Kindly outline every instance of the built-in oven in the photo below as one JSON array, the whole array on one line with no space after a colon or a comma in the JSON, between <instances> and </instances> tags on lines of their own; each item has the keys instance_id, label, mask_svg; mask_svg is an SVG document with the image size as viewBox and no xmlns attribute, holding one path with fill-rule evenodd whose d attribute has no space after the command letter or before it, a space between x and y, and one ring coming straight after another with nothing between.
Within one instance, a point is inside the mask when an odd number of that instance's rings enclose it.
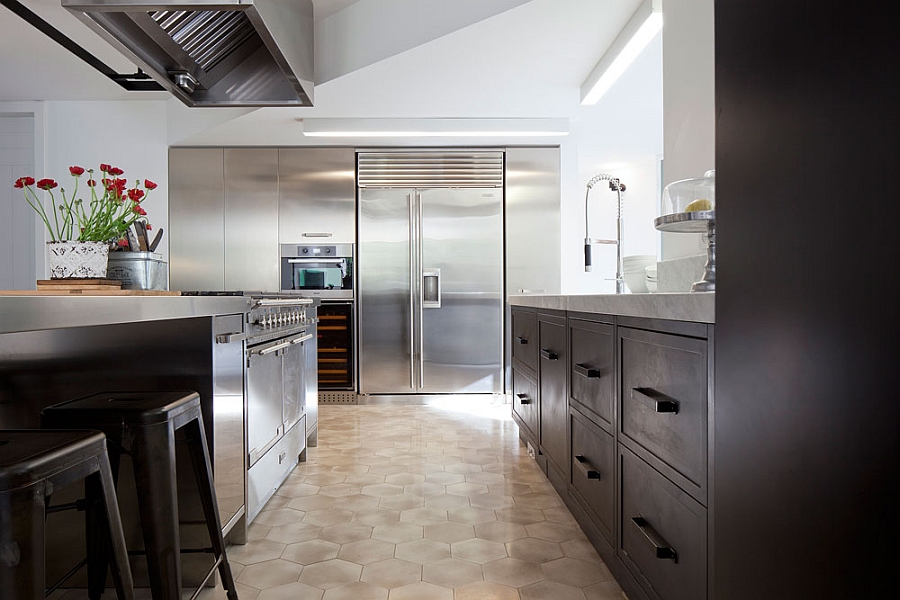
<instances>
[{"instance_id":1,"label":"built-in oven","mask_svg":"<svg viewBox=\"0 0 900 600\"><path fill-rule=\"evenodd\" d=\"M281 244L281 292L302 292L304 296L318 297L324 299L353 299L353 244L315 245Z\"/></svg>"}]
</instances>

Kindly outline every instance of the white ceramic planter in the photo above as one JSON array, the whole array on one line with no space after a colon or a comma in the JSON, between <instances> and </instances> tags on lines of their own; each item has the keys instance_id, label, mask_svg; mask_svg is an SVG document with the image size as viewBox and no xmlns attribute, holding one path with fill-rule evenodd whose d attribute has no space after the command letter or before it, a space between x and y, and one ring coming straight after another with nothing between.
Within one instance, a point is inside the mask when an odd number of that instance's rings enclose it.
<instances>
[{"instance_id":1,"label":"white ceramic planter","mask_svg":"<svg viewBox=\"0 0 900 600\"><path fill-rule=\"evenodd\" d=\"M104 242L84 242L62 241L47 243L51 279L79 278L80 279L105 278L107 274L108 255L109 249L108 244Z\"/></svg>"}]
</instances>

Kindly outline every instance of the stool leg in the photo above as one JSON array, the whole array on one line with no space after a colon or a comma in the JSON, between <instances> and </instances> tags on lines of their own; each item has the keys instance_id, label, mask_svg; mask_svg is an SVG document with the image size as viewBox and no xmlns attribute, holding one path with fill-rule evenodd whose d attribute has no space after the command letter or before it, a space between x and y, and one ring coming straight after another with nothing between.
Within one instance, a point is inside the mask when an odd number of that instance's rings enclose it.
<instances>
[{"instance_id":1,"label":"stool leg","mask_svg":"<svg viewBox=\"0 0 900 600\"><path fill-rule=\"evenodd\" d=\"M108 562L109 558L108 547L110 532L107 525L108 520L105 515L105 505L103 484L99 471L86 476L84 483L86 508L85 513L85 534L87 562L88 588L88 596L90 600L99 600L105 590Z\"/></svg>"},{"instance_id":2,"label":"stool leg","mask_svg":"<svg viewBox=\"0 0 900 600\"><path fill-rule=\"evenodd\" d=\"M43 485L35 485L28 488L0 493L0 598L43 598L45 591L45 511Z\"/></svg>"},{"instance_id":3,"label":"stool leg","mask_svg":"<svg viewBox=\"0 0 900 600\"><path fill-rule=\"evenodd\" d=\"M140 514L153 600L181 600L181 569L176 482L174 430L170 423L133 428L133 466L140 507Z\"/></svg>"},{"instance_id":4,"label":"stool leg","mask_svg":"<svg viewBox=\"0 0 900 600\"><path fill-rule=\"evenodd\" d=\"M206 522L212 546L216 559L221 558L219 572L229 600L237 600L238 597L230 565L227 559L221 524L215 492L212 470L206 438L201 419L197 418L186 424L185 428L190 441L189 445L192 463L197 481Z\"/></svg>"},{"instance_id":5,"label":"stool leg","mask_svg":"<svg viewBox=\"0 0 900 600\"><path fill-rule=\"evenodd\" d=\"M105 512L106 530L110 537L109 542L113 559L110 567L119 600L134 600L134 587L117 500L112 473L107 455L102 455L98 476L100 482ZM106 575L106 567L104 563L103 572L103 579Z\"/></svg>"}]
</instances>

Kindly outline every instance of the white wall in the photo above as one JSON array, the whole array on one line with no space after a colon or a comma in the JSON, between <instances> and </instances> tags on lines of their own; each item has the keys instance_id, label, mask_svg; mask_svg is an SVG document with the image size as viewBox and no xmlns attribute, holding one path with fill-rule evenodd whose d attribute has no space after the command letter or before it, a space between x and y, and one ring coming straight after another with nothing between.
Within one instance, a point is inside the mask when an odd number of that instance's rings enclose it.
<instances>
[{"instance_id":1,"label":"white wall","mask_svg":"<svg viewBox=\"0 0 900 600\"><path fill-rule=\"evenodd\" d=\"M664 100L664 169L663 178L665 184L682 179L702 176L704 172L715 167L714 0L664 0L663 5L663 78ZM669 259L705 253L700 234L667 234L662 235L662 258Z\"/></svg>"},{"instance_id":2,"label":"white wall","mask_svg":"<svg viewBox=\"0 0 900 600\"><path fill-rule=\"evenodd\" d=\"M122 168L130 185L136 180L150 179L159 185L142 204L148 213L148 219L155 230L168 228L168 171L167 110L165 101L111 101L107 102L45 102L45 170L38 175L55 178L63 188L72 181L67 167L76 165L99 172L99 164L105 163ZM168 257L168 241L165 232L157 252Z\"/></svg>"}]
</instances>

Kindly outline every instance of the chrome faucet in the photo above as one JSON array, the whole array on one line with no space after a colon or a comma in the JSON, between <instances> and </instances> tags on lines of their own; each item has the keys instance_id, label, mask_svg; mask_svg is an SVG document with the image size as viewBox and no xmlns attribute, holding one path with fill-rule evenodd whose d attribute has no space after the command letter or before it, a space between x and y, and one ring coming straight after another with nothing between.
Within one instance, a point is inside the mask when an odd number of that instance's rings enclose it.
<instances>
[{"instance_id":1,"label":"chrome faucet","mask_svg":"<svg viewBox=\"0 0 900 600\"><path fill-rule=\"evenodd\" d=\"M619 179L607 174L599 174L588 180L585 198L585 238L584 242L585 272L590 272L592 268L591 257L591 247L592 243L607 244L615 244L617 247L615 280L616 284L616 294L625 293L624 271L622 253L623 228L622 217L622 196L625 191L626 187ZM588 221L588 200L591 188L601 181L609 181L609 190L617 192L617 217L616 240L596 239L590 239Z\"/></svg>"}]
</instances>

